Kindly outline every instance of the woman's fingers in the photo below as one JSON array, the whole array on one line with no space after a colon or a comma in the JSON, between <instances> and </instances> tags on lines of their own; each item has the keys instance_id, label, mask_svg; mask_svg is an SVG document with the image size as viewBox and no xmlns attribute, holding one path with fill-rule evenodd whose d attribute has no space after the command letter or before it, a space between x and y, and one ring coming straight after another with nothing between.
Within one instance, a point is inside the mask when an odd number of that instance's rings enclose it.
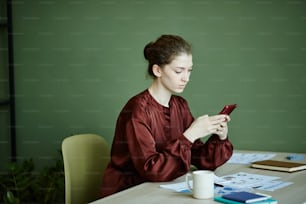
<instances>
[{"instance_id":1,"label":"woman's fingers","mask_svg":"<svg viewBox=\"0 0 306 204\"><path fill-rule=\"evenodd\" d=\"M230 121L230 117L226 115L213 115L215 116L210 116L209 118L212 124L218 124L226 122L226 123Z\"/></svg>"}]
</instances>

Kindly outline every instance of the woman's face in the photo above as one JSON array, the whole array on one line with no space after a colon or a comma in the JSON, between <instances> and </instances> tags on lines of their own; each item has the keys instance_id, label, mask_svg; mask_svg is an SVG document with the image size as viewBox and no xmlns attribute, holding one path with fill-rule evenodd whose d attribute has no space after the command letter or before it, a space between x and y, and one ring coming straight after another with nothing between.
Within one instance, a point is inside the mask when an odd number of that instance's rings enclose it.
<instances>
[{"instance_id":1,"label":"woman's face","mask_svg":"<svg viewBox=\"0 0 306 204\"><path fill-rule=\"evenodd\" d=\"M192 55L190 54L182 53L182 54L175 57L170 64L165 65L164 67L160 69L160 76L158 77L157 78L163 87L172 93L182 93L187 84L191 73L193 64L192 61Z\"/></svg>"}]
</instances>

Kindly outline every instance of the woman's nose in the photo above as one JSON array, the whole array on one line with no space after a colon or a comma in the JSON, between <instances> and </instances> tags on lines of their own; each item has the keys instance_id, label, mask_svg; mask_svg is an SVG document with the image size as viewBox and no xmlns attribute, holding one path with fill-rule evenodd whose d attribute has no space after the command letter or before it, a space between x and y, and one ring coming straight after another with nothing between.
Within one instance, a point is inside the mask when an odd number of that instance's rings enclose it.
<instances>
[{"instance_id":1,"label":"woman's nose","mask_svg":"<svg viewBox=\"0 0 306 204\"><path fill-rule=\"evenodd\" d=\"M189 80L190 74L189 72L187 73L186 73L182 76L182 80L186 82L190 81Z\"/></svg>"}]
</instances>

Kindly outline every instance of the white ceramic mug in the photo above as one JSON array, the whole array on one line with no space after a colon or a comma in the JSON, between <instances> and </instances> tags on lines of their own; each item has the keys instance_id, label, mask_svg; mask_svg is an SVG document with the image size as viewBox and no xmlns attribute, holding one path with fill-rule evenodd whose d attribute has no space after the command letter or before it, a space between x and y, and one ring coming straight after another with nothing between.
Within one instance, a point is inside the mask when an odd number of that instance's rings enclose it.
<instances>
[{"instance_id":1,"label":"white ceramic mug","mask_svg":"<svg viewBox=\"0 0 306 204\"><path fill-rule=\"evenodd\" d=\"M197 170L190 173L189 172L186 176L186 182L189 189L192 193L194 198L201 199L208 199L213 198L214 194L214 173L213 171L205 170ZM191 181L190 179L192 176L192 181L193 185L191 187L190 182Z\"/></svg>"}]
</instances>

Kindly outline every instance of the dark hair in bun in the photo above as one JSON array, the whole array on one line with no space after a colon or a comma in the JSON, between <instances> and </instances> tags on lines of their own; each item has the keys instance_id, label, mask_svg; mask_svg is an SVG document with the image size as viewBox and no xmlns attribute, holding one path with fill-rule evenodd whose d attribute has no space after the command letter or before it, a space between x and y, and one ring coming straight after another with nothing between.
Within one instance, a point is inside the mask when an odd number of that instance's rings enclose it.
<instances>
[{"instance_id":1,"label":"dark hair in bun","mask_svg":"<svg viewBox=\"0 0 306 204\"><path fill-rule=\"evenodd\" d=\"M153 74L152 66L155 64L161 66L161 67L167 64L170 64L173 59L177 56L183 53L190 54L191 54L191 45L181 37L176 35L161 35L155 42L151 42L146 45L144 49L144 56L145 58L148 62L148 68L147 72L149 76L155 77L154 72Z\"/></svg>"}]
</instances>

